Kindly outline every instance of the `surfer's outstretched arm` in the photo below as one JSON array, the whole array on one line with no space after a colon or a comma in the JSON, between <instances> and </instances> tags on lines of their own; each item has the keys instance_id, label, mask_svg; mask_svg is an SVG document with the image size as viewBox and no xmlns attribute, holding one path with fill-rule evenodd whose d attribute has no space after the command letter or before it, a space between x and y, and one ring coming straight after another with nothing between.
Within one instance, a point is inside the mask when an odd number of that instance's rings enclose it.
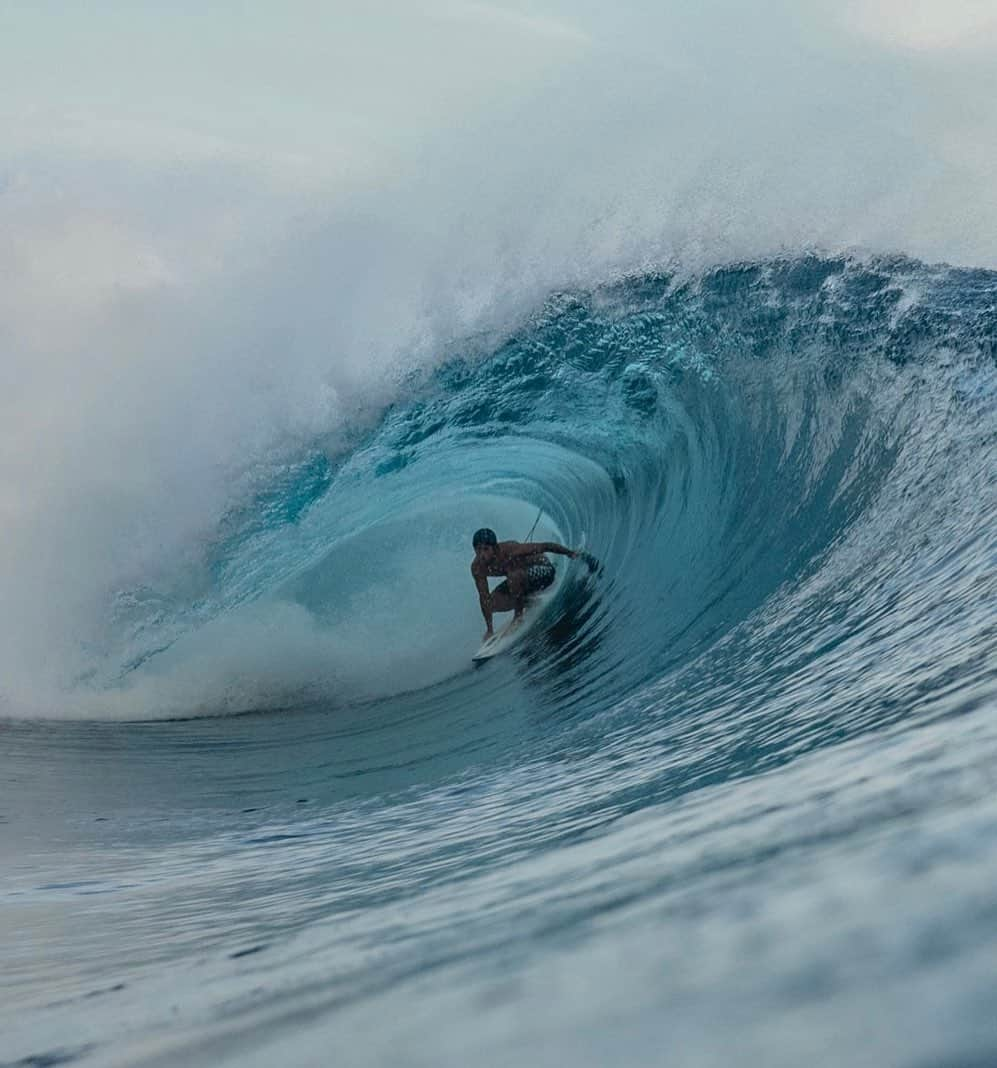
<instances>
[{"instance_id":1,"label":"surfer's outstretched arm","mask_svg":"<svg viewBox=\"0 0 997 1068\"><path fill-rule=\"evenodd\" d=\"M599 561L591 554L583 550L576 550L570 549L557 543L508 543L504 548L506 557L527 556L542 553L551 553L568 556L573 559L580 559L584 561L590 573L595 573L600 567Z\"/></svg>"},{"instance_id":2,"label":"surfer's outstretched arm","mask_svg":"<svg viewBox=\"0 0 997 1068\"><path fill-rule=\"evenodd\" d=\"M565 555L573 558L578 555L577 551L566 547L557 543L548 542L544 543L514 543L503 546L503 552L507 557L524 556L530 556L545 553L552 553L558 555Z\"/></svg>"}]
</instances>

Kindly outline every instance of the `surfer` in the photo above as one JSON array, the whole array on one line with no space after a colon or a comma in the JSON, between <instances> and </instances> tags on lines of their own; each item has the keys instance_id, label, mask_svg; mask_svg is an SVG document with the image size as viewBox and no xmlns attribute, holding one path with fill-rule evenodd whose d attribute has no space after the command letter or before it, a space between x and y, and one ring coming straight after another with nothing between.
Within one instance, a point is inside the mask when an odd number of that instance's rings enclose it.
<instances>
[{"instance_id":1,"label":"surfer","mask_svg":"<svg viewBox=\"0 0 997 1068\"><path fill-rule=\"evenodd\" d=\"M476 555L471 565L471 574L478 592L480 605L487 626L484 641L493 637L493 613L513 611L515 620L521 618L527 597L531 594L547 588L554 582L556 571L544 554L552 553L575 558L578 552L554 542L499 542L493 529L483 528L475 532L471 541ZM489 592L488 576L505 576L506 580Z\"/></svg>"}]
</instances>

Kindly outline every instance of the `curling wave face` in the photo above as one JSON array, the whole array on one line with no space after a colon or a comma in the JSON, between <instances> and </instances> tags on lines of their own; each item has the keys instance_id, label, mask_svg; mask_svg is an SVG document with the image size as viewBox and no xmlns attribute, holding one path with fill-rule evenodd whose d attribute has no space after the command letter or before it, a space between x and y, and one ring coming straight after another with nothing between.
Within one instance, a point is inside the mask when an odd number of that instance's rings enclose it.
<instances>
[{"instance_id":1,"label":"curling wave face","mask_svg":"<svg viewBox=\"0 0 997 1068\"><path fill-rule=\"evenodd\" d=\"M993 277L892 261L866 264L803 259L722 270L690 283L653 275L555 299L495 351L454 357L407 385L379 424L333 461L320 451L283 470L259 496L228 516L203 565L206 576L192 599L149 588L124 590L112 600L106 661L97 672L107 700L132 716L209 714L352 701L461 679L480 627L467 571L469 532L484 524L521 539L539 512L538 534L574 543L583 538L605 565L603 581L567 588L523 669L543 681L577 674L579 698L595 713L647 686L699 675L697 656L724 663L742 700L749 678L761 683L760 697L804 666L812 688L804 701L837 703L841 687L861 690L876 661L898 665L877 698L883 714L911 715L920 706L892 688L928 697L939 659L957 669L987 625L979 599L958 597L952 582L984 567L991 505ZM813 667L822 651L832 655L835 686L820 688ZM932 660L908 662L925 625L932 635Z\"/></svg>"},{"instance_id":2,"label":"curling wave face","mask_svg":"<svg viewBox=\"0 0 997 1068\"><path fill-rule=\"evenodd\" d=\"M880 1063L914 1054L927 1037L900 1007L920 975L919 939L930 939L934 890L912 876L900 896L906 924L876 963L822 951L811 924L830 899L866 910L887 930L897 883L866 835L920 833L926 857L944 850L940 813L974 810L973 861L953 902L959 946L988 946L975 896L997 864L997 817L976 763L997 753L997 733L986 718L997 692L993 515L997 514L997 277L894 259L859 262L804 256L717 270L694 279L655 273L555 297L500 345L483 339L404 383L392 407L335 456L316 448L227 516L193 582L140 585L110 594L106 627L73 699L95 720L209 717L199 723L11 728L11 760L32 758L48 769L17 803L61 805L116 820L138 882L158 898L152 914L113 876L106 887L129 928L127 964L114 941L69 940L87 990L128 971L129 1008L157 1034L156 971L189 966L207 945L181 1040L243 1057L246 1034L284 1043L281 1056L305 1056L330 1028L354 1038L402 998L418 999L426 1026L409 1024L428 1063L455 1054L430 1021L459 1016L461 1050L492 1035L495 1064L510 1052L503 1013L518 1013L528 1035L566 1034L591 1013L631 1013L629 1058L647 1064L655 1014L648 988L723 1008L744 1002L731 962L746 955L758 979L753 1040L768 1050L769 1029L811 988L837 1003L838 1015L783 1044L787 1062L821 1047L878 983L888 988ZM521 538L539 513L536 537L586 543L603 568L564 580L530 641L479 671L469 665L482 628L468 569L470 532L482 525ZM55 956L24 951L21 995L34 1033ZM976 988L982 956L953 948L940 1013ZM689 1063L717 1064L723 1033L687 1023L673 1032ZM405 1035L392 1025L352 1063L374 1063ZM997 1050L982 1018L971 1015L962 1033L971 1048ZM630 962L614 993L595 989L623 946ZM92 760L130 764L135 780L92 775ZM845 941L862 935L845 906L829 924ZM551 980L557 992L542 1018L525 1007ZM211 857L249 882L223 893ZM773 936L747 946L745 915ZM97 1002L79 1001L59 1018L75 1022ZM269 978L240 962L258 947ZM854 885L830 873L844 852ZM945 751L915 774L924 745ZM143 839L170 808L153 852ZM559 953L578 977L569 991Z\"/></svg>"}]
</instances>

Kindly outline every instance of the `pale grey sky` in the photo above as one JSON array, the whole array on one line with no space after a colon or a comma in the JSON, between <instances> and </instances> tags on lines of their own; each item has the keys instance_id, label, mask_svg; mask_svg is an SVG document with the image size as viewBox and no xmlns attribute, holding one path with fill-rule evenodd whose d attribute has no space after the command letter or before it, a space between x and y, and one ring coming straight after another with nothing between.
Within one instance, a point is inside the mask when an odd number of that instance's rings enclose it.
<instances>
[{"instance_id":1,"label":"pale grey sky","mask_svg":"<svg viewBox=\"0 0 997 1068\"><path fill-rule=\"evenodd\" d=\"M157 160L176 155L266 158L272 167L317 167L334 172L370 163L370 155L388 155L451 122L473 120L473 109L495 99L521 96L584 53L591 44L583 29L553 17L486 3L416 2L250 4L230 2L209 4L99 3L87 8L71 3L5 4L0 9L0 59L3 71L2 115L8 134L6 152L41 148Z\"/></svg>"},{"instance_id":2,"label":"pale grey sky","mask_svg":"<svg viewBox=\"0 0 997 1068\"><path fill-rule=\"evenodd\" d=\"M146 2L7 2L0 4L0 119L6 160L28 150L138 160L234 157L264 163L273 170L336 176L378 165L454 126L471 128L544 90L576 94L575 120L584 127L590 87L648 72L664 110L682 103L681 92L704 80L733 102L759 89L805 99L813 88L804 70L811 56L819 61L813 77L841 78L854 62L874 93L895 73L908 93L939 79L945 107L963 124L965 106L994 113L973 95L973 82L992 90L997 43L997 6L990 0L805 0L751 6L714 0L703 3L490 3L472 0L376 0L372 4L294 0L279 5L224 1L209 4ZM979 134L995 132L981 122Z\"/></svg>"}]
</instances>

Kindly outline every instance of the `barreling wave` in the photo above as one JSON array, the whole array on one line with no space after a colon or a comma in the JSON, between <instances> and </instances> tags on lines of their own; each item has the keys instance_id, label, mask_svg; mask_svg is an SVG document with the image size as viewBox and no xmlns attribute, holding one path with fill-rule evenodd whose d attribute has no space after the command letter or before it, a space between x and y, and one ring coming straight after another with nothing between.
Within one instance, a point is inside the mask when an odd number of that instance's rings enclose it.
<instances>
[{"instance_id":1,"label":"barreling wave","mask_svg":"<svg viewBox=\"0 0 997 1068\"><path fill-rule=\"evenodd\" d=\"M308 707L326 708L432 689L434 705L476 701L475 692L529 682L584 713L635 705L714 715L729 707L785 747L804 717L811 740L975 700L993 685L994 634L983 595L991 588L997 279L992 273L926 266L900 258L859 261L804 256L718 269L695 279L657 272L551 297L515 334L495 342L480 338L405 382L375 428L357 429L350 446L332 455L321 447L268 475L264 490L228 516L196 569L160 586L140 584L113 594L91 674L78 684L90 716L155 718ZM601 577L565 584L534 639L515 656L515 670L472 676L468 664L481 627L467 570L470 531L489 524L504 537L522 537L539 512L537 535L586 544L604 564Z\"/></svg>"}]
</instances>

